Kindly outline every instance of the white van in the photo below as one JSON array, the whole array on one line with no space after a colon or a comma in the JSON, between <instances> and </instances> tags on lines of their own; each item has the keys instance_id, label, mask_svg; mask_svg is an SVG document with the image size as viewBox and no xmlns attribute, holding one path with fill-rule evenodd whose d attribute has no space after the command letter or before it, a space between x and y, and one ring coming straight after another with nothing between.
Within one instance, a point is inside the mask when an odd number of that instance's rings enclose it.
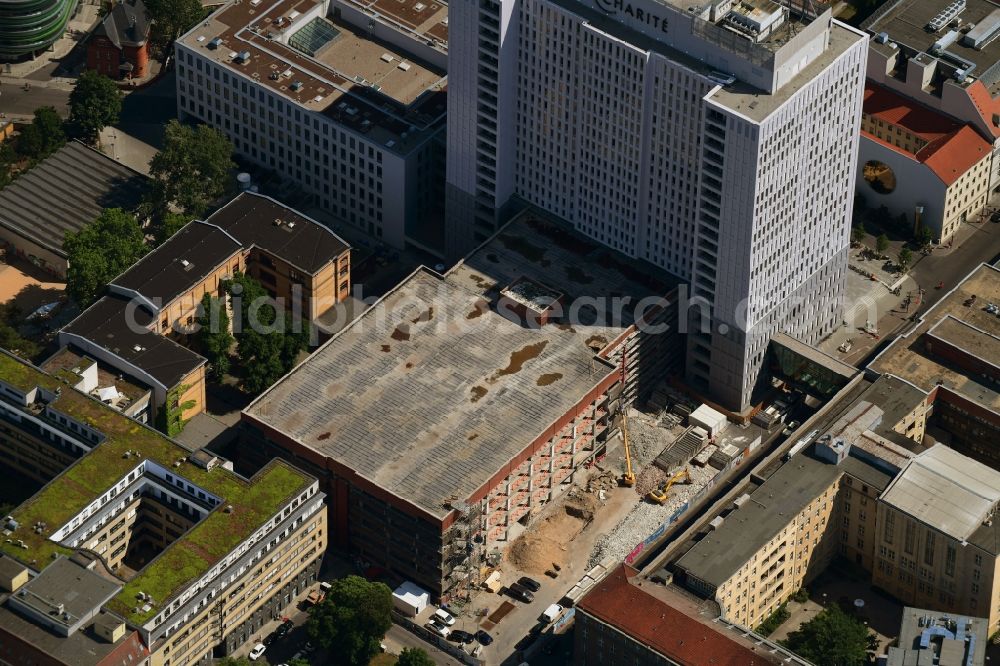
<instances>
[{"instance_id":1,"label":"white van","mask_svg":"<svg viewBox=\"0 0 1000 666\"><path fill-rule=\"evenodd\" d=\"M554 603L547 607L540 617L540 619L548 623L552 623L559 617L563 610L561 605Z\"/></svg>"},{"instance_id":2,"label":"white van","mask_svg":"<svg viewBox=\"0 0 1000 666\"><path fill-rule=\"evenodd\" d=\"M439 608L434 612L433 617L437 619L444 625L449 627L455 624L455 618L451 614L444 610Z\"/></svg>"}]
</instances>

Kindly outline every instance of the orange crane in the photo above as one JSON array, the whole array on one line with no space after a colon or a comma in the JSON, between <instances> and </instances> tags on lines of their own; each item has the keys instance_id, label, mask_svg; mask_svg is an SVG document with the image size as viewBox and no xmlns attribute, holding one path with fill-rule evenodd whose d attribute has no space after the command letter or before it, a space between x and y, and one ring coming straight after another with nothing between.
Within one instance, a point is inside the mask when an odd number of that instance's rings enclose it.
<instances>
[{"instance_id":1,"label":"orange crane","mask_svg":"<svg viewBox=\"0 0 1000 666\"><path fill-rule=\"evenodd\" d=\"M619 412L621 419L621 426L626 465L626 469L621 480L622 485L628 487L633 487L636 482L636 476L633 470L632 465L629 444L627 421L627 411L624 404L625 396L626 362L626 351L623 347L622 355L621 378L622 389L619 398Z\"/></svg>"},{"instance_id":2,"label":"orange crane","mask_svg":"<svg viewBox=\"0 0 1000 666\"><path fill-rule=\"evenodd\" d=\"M674 485L681 482L691 484L690 470L686 467L675 473L661 488L652 490L646 495L646 499L651 502L662 506L666 501L668 497L668 491Z\"/></svg>"}]
</instances>

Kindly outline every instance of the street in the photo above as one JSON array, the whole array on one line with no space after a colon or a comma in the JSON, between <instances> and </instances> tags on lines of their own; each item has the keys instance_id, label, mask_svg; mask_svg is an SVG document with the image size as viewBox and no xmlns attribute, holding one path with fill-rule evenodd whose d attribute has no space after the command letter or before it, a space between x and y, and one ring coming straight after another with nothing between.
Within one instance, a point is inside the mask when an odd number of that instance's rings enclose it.
<instances>
[{"instance_id":1,"label":"street","mask_svg":"<svg viewBox=\"0 0 1000 666\"><path fill-rule=\"evenodd\" d=\"M9 118L30 118L36 108L47 106L53 106L64 118L68 112L68 106L69 90L49 86L43 83L29 83L30 88L26 90L22 81L4 77L0 79L0 112Z\"/></svg>"}]
</instances>

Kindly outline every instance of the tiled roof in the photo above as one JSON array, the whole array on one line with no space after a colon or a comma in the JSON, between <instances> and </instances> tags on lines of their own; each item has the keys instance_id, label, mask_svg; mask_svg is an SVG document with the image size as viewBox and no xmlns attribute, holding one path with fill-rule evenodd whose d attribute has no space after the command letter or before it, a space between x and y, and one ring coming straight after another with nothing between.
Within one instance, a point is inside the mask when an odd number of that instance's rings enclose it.
<instances>
[{"instance_id":1,"label":"tiled roof","mask_svg":"<svg viewBox=\"0 0 1000 666\"><path fill-rule=\"evenodd\" d=\"M677 663L694 666L756 666L781 663L781 658L762 647L754 649L717 630L713 625L693 618L628 580L637 574L634 569L621 565L596 584L577 606L581 610L599 619Z\"/></svg>"},{"instance_id":2,"label":"tiled roof","mask_svg":"<svg viewBox=\"0 0 1000 666\"><path fill-rule=\"evenodd\" d=\"M889 123L903 127L927 141L932 142L947 136L960 128L962 124L887 89L870 83L866 83L863 107L865 113Z\"/></svg>"},{"instance_id":3,"label":"tiled roof","mask_svg":"<svg viewBox=\"0 0 1000 666\"><path fill-rule=\"evenodd\" d=\"M986 127L988 127L995 138L1000 138L1000 127L993 119L1000 114L1000 100L993 98L982 81L976 81L968 86L966 90L977 111L982 118Z\"/></svg>"},{"instance_id":4,"label":"tiled roof","mask_svg":"<svg viewBox=\"0 0 1000 666\"><path fill-rule=\"evenodd\" d=\"M990 153L990 145L984 140L969 125L963 127L943 141L931 145L918 153L918 158L931 168L935 173L946 185L950 185Z\"/></svg>"},{"instance_id":5,"label":"tiled roof","mask_svg":"<svg viewBox=\"0 0 1000 666\"><path fill-rule=\"evenodd\" d=\"M887 123L904 128L928 142L915 155L867 132L862 132L863 136L925 164L948 187L990 153L991 147L971 126L964 125L887 89L868 83L865 89L864 112Z\"/></svg>"}]
</instances>

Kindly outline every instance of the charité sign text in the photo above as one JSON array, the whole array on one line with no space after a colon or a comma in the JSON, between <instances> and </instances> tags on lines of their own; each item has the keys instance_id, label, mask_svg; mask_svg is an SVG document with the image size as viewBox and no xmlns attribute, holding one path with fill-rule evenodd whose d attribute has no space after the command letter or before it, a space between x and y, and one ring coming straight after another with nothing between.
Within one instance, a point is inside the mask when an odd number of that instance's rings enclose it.
<instances>
[{"instance_id":1,"label":"charit\u00e9 sign text","mask_svg":"<svg viewBox=\"0 0 1000 666\"><path fill-rule=\"evenodd\" d=\"M641 7L635 6L627 0L594 0L597 7L602 11L610 15L617 15L621 14L630 17L636 21L647 25L666 33L668 32L668 22L667 18L652 13Z\"/></svg>"}]
</instances>

